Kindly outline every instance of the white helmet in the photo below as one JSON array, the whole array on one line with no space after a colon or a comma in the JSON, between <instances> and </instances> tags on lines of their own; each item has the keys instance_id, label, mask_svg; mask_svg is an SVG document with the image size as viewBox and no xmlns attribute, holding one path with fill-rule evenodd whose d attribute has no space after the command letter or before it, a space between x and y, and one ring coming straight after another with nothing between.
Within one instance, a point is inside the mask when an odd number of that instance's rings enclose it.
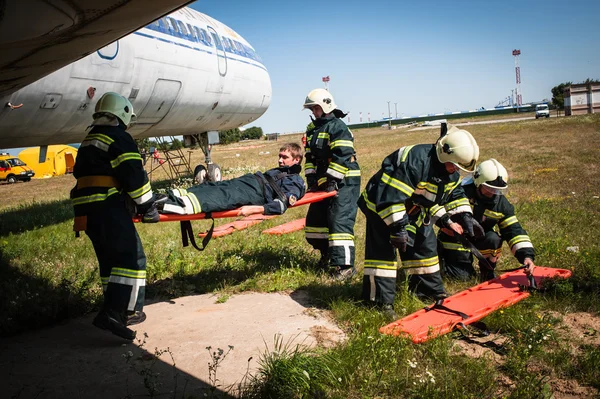
<instances>
[{"instance_id":1,"label":"white helmet","mask_svg":"<svg viewBox=\"0 0 600 399\"><path fill-rule=\"evenodd\" d=\"M485 186L487 190L496 195L503 195L506 191L508 187L508 174L506 169L496 160L492 158L483 162L478 165L474 175L474 181L477 188L481 185Z\"/></svg>"},{"instance_id":2,"label":"white helmet","mask_svg":"<svg viewBox=\"0 0 600 399\"><path fill-rule=\"evenodd\" d=\"M107 92L96 102L95 111L92 118L96 119L104 114L110 114L116 117L126 126L130 125L132 118L135 118L135 114L133 111L133 107L130 101L126 98L117 93L111 92Z\"/></svg>"},{"instance_id":3,"label":"white helmet","mask_svg":"<svg viewBox=\"0 0 600 399\"><path fill-rule=\"evenodd\" d=\"M445 135L439 138L436 144L436 151L439 161L443 163L450 162L466 172L470 173L474 171L479 155L479 148L474 138L468 131L457 128L453 126Z\"/></svg>"},{"instance_id":4,"label":"white helmet","mask_svg":"<svg viewBox=\"0 0 600 399\"><path fill-rule=\"evenodd\" d=\"M317 105L321 106L322 109L325 114L331 113L335 109L337 108L332 95L325 89L319 88L320 89L315 89L308 93L303 106L303 109L310 108L313 106Z\"/></svg>"}]
</instances>

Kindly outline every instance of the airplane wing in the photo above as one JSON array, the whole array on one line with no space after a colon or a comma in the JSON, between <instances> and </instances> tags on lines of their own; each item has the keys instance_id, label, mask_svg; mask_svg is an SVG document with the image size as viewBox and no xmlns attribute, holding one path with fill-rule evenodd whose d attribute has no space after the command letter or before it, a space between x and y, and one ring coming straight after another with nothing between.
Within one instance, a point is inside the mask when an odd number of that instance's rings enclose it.
<instances>
[{"instance_id":1,"label":"airplane wing","mask_svg":"<svg viewBox=\"0 0 600 399\"><path fill-rule=\"evenodd\" d=\"M0 90L0 99L29 84L89 54L155 20L193 1L187 0L21 0L0 2Z\"/></svg>"}]
</instances>

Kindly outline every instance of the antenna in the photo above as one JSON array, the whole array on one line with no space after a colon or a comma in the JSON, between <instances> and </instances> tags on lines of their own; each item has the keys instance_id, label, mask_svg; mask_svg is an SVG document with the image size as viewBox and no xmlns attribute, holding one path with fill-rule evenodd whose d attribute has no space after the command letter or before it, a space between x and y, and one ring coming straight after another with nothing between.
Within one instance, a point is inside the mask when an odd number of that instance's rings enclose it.
<instances>
[{"instance_id":1,"label":"antenna","mask_svg":"<svg viewBox=\"0 0 600 399\"><path fill-rule=\"evenodd\" d=\"M522 94L520 86L521 81L520 74L519 57L521 53L519 49L514 49L511 54L515 57L515 61L516 83L516 88L515 92L516 98L516 102L517 108L521 107L522 103Z\"/></svg>"}]
</instances>

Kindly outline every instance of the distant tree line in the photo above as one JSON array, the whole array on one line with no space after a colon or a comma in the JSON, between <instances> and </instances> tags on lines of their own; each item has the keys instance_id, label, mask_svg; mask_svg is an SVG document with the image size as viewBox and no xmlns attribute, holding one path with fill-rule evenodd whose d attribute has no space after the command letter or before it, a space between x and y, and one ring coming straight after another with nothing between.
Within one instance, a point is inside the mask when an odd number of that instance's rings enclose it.
<instances>
[{"instance_id":1,"label":"distant tree line","mask_svg":"<svg viewBox=\"0 0 600 399\"><path fill-rule=\"evenodd\" d=\"M241 141L247 139L258 139L262 138L263 134L263 130L259 127L254 126L249 128L242 131L237 128L223 131L219 132L219 138L220 144L228 144Z\"/></svg>"},{"instance_id":2,"label":"distant tree line","mask_svg":"<svg viewBox=\"0 0 600 399\"><path fill-rule=\"evenodd\" d=\"M564 109L564 90L573 84L572 82L565 82L553 87L551 90L553 96L552 99L552 103L556 108L560 109ZM587 78L584 82L578 83L578 84L600 83L600 80Z\"/></svg>"},{"instance_id":3,"label":"distant tree line","mask_svg":"<svg viewBox=\"0 0 600 399\"><path fill-rule=\"evenodd\" d=\"M263 131L261 127L254 126L242 131L238 128L222 131L219 132L219 138L220 144L228 144L247 139L261 139L263 136ZM176 138L171 142L166 144L166 146L160 145L154 140L147 138L142 139L136 139L136 142L140 150L145 149L148 153L152 147L156 148L160 151L173 150L184 148L184 145L182 141Z\"/></svg>"}]
</instances>

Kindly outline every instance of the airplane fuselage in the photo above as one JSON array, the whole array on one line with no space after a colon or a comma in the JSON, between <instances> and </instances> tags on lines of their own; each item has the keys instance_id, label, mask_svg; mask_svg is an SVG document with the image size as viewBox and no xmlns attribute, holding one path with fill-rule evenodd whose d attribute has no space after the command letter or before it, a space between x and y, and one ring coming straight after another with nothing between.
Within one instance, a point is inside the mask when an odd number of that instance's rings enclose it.
<instances>
[{"instance_id":1,"label":"airplane fuselage","mask_svg":"<svg viewBox=\"0 0 600 399\"><path fill-rule=\"evenodd\" d=\"M4 107L0 109L0 148L7 148L79 142L83 139L90 124L96 101L104 92L113 91L128 97L134 106L138 122L129 131L135 138L196 134L208 131L232 129L254 121L264 113L270 104L271 86L268 72L250 44L230 28L211 18L192 9L182 9L147 26L41 79L2 99Z\"/></svg>"}]
</instances>

